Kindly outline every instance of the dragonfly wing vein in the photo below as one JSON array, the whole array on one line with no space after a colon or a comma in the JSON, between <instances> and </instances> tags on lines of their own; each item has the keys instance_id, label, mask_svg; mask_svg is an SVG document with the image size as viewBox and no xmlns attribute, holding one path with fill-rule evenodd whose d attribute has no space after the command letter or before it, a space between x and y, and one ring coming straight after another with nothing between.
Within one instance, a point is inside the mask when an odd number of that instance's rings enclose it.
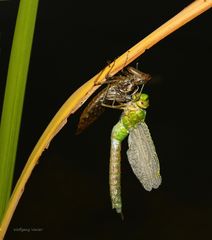
<instances>
[{"instance_id":1,"label":"dragonfly wing vein","mask_svg":"<svg viewBox=\"0 0 212 240\"><path fill-rule=\"evenodd\" d=\"M134 128L130 131L128 139L129 148L127 152L129 162L131 166L134 173L141 183L145 189L145 190L150 191L154 188L158 188L161 183L160 169L158 157L154 146L148 127L145 122L141 122Z\"/></svg>"}]
</instances>

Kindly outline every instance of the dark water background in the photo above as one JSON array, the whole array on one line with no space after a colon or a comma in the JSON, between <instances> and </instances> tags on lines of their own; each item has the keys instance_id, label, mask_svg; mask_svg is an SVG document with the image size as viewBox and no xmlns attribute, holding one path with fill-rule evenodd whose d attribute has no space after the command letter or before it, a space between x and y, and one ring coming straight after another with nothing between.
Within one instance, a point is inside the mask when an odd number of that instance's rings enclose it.
<instances>
[{"instance_id":1,"label":"dark water background","mask_svg":"<svg viewBox=\"0 0 212 240\"><path fill-rule=\"evenodd\" d=\"M52 142L48 150L44 152L28 183L12 220L5 239L38 239L111 240L118 239L127 240L156 239L160 240L209 239L211 235L212 221L212 193L211 184L212 180L211 141L211 124L210 120L211 102L211 63L212 33L210 27L211 19L211 10L209 10L156 45L138 59L140 69L153 75L153 79L144 90L150 95L151 105L148 111L147 122L152 134L160 160L163 182L160 188L149 193L144 190L133 174L126 157L127 143L123 143L122 166L122 193L124 221L111 209L108 181L108 166L111 128L118 120L120 112L115 110L108 110L92 127L77 137L75 131L82 108L69 118L68 123ZM193 1L121 1L111 2L54 1L40 1L40 2L27 86L14 182L17 180L30 153L49 122L67 98L80 86L103 68L107 62L116 58ZM2 102L12 38L19 0L0 3L0 104Z\"/></svg>"}]
</instances>

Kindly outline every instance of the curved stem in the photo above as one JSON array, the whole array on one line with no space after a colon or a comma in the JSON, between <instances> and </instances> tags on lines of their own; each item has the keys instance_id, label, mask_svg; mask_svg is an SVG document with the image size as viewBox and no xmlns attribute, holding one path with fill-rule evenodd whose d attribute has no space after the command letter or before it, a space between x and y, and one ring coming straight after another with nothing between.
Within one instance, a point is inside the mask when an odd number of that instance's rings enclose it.
<instances>
[{"instance_id":1,"label":"curved stem","mask_svg":"<svg viewBox=\"0 0 212 240\"><path fill-rule=\"evenodd\" d=\"M68 99L59 110L51 121L36 145L30 156L24 169L16 185L12 195L7 209L0 228L0 239L3 239L4 236L16 207L21 197L24 190L25 185L30 176L32 171L36 165L38 160L45 148L48 148L50 142L53 138L61 129L65 124L69 115L74 113L88 98L99 86L95 84L98 82L101 83L105 81L105 77L109 74L112 76L138 57L148 49L161 40L179 28L199 15L207 10L212 7L212 0L196 0L191 4L160 27L154 31L130 49L108 66L99 73L92 78L71 95Z\"/></svg>"}]
</instances>

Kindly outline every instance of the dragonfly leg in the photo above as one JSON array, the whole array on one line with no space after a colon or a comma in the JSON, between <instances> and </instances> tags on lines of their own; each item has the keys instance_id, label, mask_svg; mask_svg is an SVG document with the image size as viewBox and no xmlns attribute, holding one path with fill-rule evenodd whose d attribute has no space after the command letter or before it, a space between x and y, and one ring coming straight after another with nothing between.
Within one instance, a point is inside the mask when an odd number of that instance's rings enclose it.
<instances>
[{"instance_id":1,"label":"dragonfly leg","mask_svg":"<svg viewBox=\"0 0 212 240\"><path fill-rule=\"evenodd\" d=\"M118 109L122 109L127 105L124 103L117 105L113 105L102 103L101 105L108 108Z\"/></svg>"}]
</instances>

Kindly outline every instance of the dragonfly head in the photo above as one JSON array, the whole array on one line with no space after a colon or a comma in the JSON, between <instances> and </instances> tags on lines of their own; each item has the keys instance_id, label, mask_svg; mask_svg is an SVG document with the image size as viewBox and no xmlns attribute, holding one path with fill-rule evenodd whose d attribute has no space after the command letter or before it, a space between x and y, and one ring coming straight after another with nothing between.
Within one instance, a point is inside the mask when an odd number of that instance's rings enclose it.
<instances>
[{"instance_id":1,"label":"dragonfly head","mask_svg":"<svg viewBox=\"0 0 212 240\"><path fill-rule=\"evenodd\" d=\"M146 83L149 79L150 81L151 77L150 74L149 74L142 72L139 70L135 68L131 67L127 67L127 71L133 76L133 83L136 85L140 85Z\"/></svg>"},{"instance_id":2,"label":"dragonfly head","mask_svg":"<svg viewBox=\"0 0 212 240\"><path fill-rule=\"evenodd\" d=\"M146 109L149 105L149 98L148 94L142 93L138 93L134 95L133 94L133 99L137 105L139 107L143 109Z\"/></svg>"}]
</instances>

